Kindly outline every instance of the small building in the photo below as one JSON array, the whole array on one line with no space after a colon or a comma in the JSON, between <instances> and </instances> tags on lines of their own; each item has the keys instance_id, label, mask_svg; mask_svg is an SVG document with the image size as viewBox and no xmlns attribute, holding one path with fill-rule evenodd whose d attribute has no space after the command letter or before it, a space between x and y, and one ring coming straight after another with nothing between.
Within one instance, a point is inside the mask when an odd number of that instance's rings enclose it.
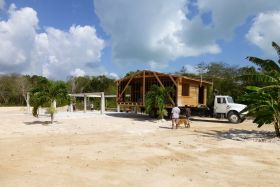
<instances>
[{"instance_id":1,"label":"small building","mask_svg":"<svg viewBox=\"0 0 280 187\"><path fill-rule=\"evenodd\" d=\"M145 70L143 70L130 75L116 81L117 85L117 104L122 107L130 107L134 106L145 107L145 94L150 90L151 86L155 84L165 88L169 87L173 88L175 92L169 95L168 96L168 103L166 107L171 107L176 104L179 106L183 106L188 105L192 107L196 107L199 105L206 105L207 101L207 94L212 83L207 81L192 78L184 76L168 74Z\"/></svg>"}]
</instances>

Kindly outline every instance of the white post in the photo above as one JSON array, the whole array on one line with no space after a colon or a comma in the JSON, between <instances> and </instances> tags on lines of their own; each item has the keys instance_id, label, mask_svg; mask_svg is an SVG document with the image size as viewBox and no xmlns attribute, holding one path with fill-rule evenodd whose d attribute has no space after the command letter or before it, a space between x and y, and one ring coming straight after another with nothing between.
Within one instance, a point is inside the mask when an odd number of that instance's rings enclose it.
<instances>
[{"instance_id":1,"label":"white post","mask_svg":"<svg viewBox=\"0 0 280 187\"><path fill-rule=\"evenodd\" d=\"M30 92L27 92L27 102L26 100L27 104L26 102L27 106L27 113L31 112L30 111Z\"/></svg>"},{"instance_id":2,"label":"white post","mask_svg":"<svg viewBox=\"0 0 280 187\"><path fill-rule=\"evenodd\" d=\"M56 100L53 101L53 106L56 111Z\"/></svg>"},{"instance_id":3,"label":"white post","mask_svg":"<svg viewBox=\"0 0 280 187\"><path fill-rule=\"evenodd\" d=\"M73 112L73 105L71 101L70 105L69 112Z\"/></svg>"},{"instance_id":4,"label":"white post","mask_svg":"<svg viewBox=\"0 0 280 187\"><path fill-rule=\"evenodd\" d=\"M104 92L102 92L101 95L101 114L103 115L105 111L105 99Z\"/></svg>"},{"instance_id":5,"label":"white post","mask_svg":"<svg viewBox=\"0 0 280 187\"><path fill-rule=\"evenodd\" d=\"M86 109L87 105L87 97L88 96L84 95L84 113L86 113L87 107Z\"/></svg>"},{"instance_id":6,"label":"white post","mask_svg":"<svg viewBox=\"0 0 280 187\"><path fill-rule=\"evenodd\" d=\"M119 114L120 110L120 106L121 105L117 104L117 111Z\"/></svg>"}]
</instances>

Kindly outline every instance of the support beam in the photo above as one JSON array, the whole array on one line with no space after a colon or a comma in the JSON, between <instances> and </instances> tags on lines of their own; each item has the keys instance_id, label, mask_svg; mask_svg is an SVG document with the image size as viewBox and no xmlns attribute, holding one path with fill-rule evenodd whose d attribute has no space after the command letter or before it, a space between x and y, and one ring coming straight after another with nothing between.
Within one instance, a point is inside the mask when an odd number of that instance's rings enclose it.
<instances>
[{"instance_id":1,"label":"support beam","mask_svg":"<svg viewBox=\"0 0 280 187\"><path fill-rule=\"evenodd\" d=\"M145 106L145 92L146 88L145 81L145 70L143 73L143 85L142 83L143 87L143 91L142 96L143 94L142 99L142 105Z\"/></svg>"},{"instance_id":2,"label":"support beam","mask_svg":"<svg viewBox=\"0 0 280 187\"><path fill-rule=\"evenodd\" d=\"M138 73L133 74L129 80L125 87L121 93L118 97L119 100L121 97L122 96L129 85L130 83L136 75L138 75L142 72L138 72ZM120 81L119 85L121 83Z\"/></svg>"},{"instance_id":3,"label":"support beam","mask_svg":"<svg viewBox=\"0 0 280 187\"><path fill-rule=\"evenodd\" d=\"M156 74L157 73L153 72L154 75L157 80L161 86L161 87L165 88L163 84L159 78ZM175 104L175 103L169 94L170 93L167 94L169 99L174 106Z\"/></svg>"},{"instance_id":4,"label":"support beam","mask_svg":"<svg viewBox=\"0 0 280 187\"><path fill-rule=\"evenodd\" d=\"M168 77L169 75L169 77L172 81L177 88L178 86L176 82L173 77L169 74Z\"/></svg>"},{"instance_id":5,"label":"support beam","mask_svg":"<svg viewBox=\"0 0 280 187\"><path fill-rule=\"evenodd\" d=\"M117 111L119 114L120 110L120 106L121 105L117 104Z\"/></svg>"},{"instance_id":6,"label":"support beam","mask_svg":"<svg viewBox=\"0 0 280 187\"><path fill-rule=\"evenodd\" d=\"M73 112L73 102L71 98L70 105L69 112Z\"/></svg>"},{"instance_id":7,"label":"support beam","mask_svg":"<svg viewBox=\"0 0 280 187\"><path fill-rule=\"evenodd\" d=\"M105 99L104 92L102 92L101 95L101 111L100 109L102 116L105 112Z\"/></svg>"},{"instance_id":8,"label":"support beam","mask_svg":"<svg viewBox=\"0 0 280 187\"><path fill-rule=\"evenodd\" d=\"M84 95L84 113L86 113L87 109L87 97L88 96Z\"/></svg>"},{"instance_id":9,"label":"support beam","mask_svg":"<svg viewBox=\"0 0 280 187\"><path fill-rule=\"evenodd\" d=\"M30 113L30 92L27 92L27 97L26 101L27 107L27 113Z\"/></svg>"},{"instance_id":10,"label":"support beam","mask_svg":"<svg viewBox=\"0 0 280 187\"><path fill-rule=\"evenodd\" d=\"M127 83L125 87L122 91L118 98L119 100L121 98L128 86L134 77L136 75L131 76L131 77Z\"/></svg>"}]
</instances>

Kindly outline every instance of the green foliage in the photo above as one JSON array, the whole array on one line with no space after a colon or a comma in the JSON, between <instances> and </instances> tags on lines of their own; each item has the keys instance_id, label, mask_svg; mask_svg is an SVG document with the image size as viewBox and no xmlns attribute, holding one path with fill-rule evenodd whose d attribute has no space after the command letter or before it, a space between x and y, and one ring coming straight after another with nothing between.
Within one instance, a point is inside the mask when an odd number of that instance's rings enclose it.
<instances>
[{"instance_id":1,"label":"green foliage","mask_svg":"<svg viewBox=\"0 0 280 187\"><path fill-rule=\"evenodd\" d=\"M235 66L231 66L225 63L219 62L212 62L207 64L203 62L198 64L195 68L196 68L197 74L192 73L188 72L186 68L183 67L177 74L185 76L191 77L208 81L213 82L213 86L209 87L208 97L207 101L208 101L207 105L212 106L214 99L214 95L220 94L221 95L229 95L233 97L237 102L239 96L245 93L246 86L251 84L253 82L248 80L247 81L243 80L241 81L236 79L237 76L248 74L250 71L255 73L258 71L253 67L243 67L239 68Z\"/></svg>"},{"instance_id":2,"label":"green foliage","mask_svg":"<svg viewBox=\"0 0 280 187\"><path fill-rule=\"evenodd\" d=\"M258 83L260 85L252 84L252 86L247 86L247 93L242 97L243 101L249 105L244 111L248 111L248 115L254 116L255 118L254 122L258 124L258 128L265 124L269 124L273 123L274 124L276 136L280 137L279 129L280 127L280 60L278 63L271 60L265 60L255 57L247 57L248 60L257 65L263 70L259 73L252 73L245 75L241 76L242 80L251 81ZM279 56L280 52L280 49L278 45L273 42L272 45L276 50Z\"/></svg>"},{"instance_id":3,"label":"green foliage","mask_svg":"<svg viewBox=\"0 0 280 187\"><path fill-rule=\"evenodd\" d=\"M52 120L53 121L54 108L53 103L55 101L57 102L58 106L63 105L66 103L69 103L69 99L70 99L68 95L67 86L63 81L50 81L46 78L40 77L36 82L36 87L33 88L31 92L31 96L30 101L32 107L33 105L33 114L35 117L39 115L38 114L37 112L39 107L48 107L48 111L50 112Z\"/></svg>"},{"instance_id":4,"label":"green foliage","mask_svg":"<svg viewBox=\"0 0 280 187\"><path fill-rule=\"evenodd\" d=\"M140 72L140 70L135 70L137 71L130 71L127 73L126 74L124 77L127 77L133 74Z\"/></svg>"},{"instance_id":5,"label":"green foliage","mask_svg":"<svg viewBox=\"0 0 280 187\"><path fill-rule=\"evenodd\" d=\"M114 83L115 80L102 75L103 76L91 77L87 76L83 77L71 77L67 82L69 92L73 93L77 93L96 92L103 92L106 94L116 94L117 90L117 88L115 82Z\"/></svg>"},{"instance_id":6,"label":"green foliage","mask_svg":"<svg viewBox=\"0 0 280 187\"><path fill-rule=\"evenodd\" d=\"M156 116L156 114L161 118L163 118L165 116L167 116L167 111L165 108L165 107L167 103L167 97L169 93L172 93L172 88L164 88L156 85L152 85L151 88L151 90L146 94L145 99L145 105L146 113L147 113L153 116Z\"/></svg>"}]
</instances>

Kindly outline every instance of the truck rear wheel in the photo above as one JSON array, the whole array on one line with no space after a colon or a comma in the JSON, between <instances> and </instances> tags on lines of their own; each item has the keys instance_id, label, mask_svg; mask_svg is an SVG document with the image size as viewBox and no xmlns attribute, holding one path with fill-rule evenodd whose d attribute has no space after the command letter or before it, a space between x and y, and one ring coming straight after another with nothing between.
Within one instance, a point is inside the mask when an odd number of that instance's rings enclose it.
<instances>
[{"instance_id":1,"label":"truck rear wheel","mask_svg":"<svg viewBox=\"0 0 280 187\"><path fill-rule=\"evenodd\" d=\"M239 115L237 114L239 113L234 112L230 112L228 115L228 120L232 123L240 123L240 119L241 120Z\"/></svg>"}]
</instances>

